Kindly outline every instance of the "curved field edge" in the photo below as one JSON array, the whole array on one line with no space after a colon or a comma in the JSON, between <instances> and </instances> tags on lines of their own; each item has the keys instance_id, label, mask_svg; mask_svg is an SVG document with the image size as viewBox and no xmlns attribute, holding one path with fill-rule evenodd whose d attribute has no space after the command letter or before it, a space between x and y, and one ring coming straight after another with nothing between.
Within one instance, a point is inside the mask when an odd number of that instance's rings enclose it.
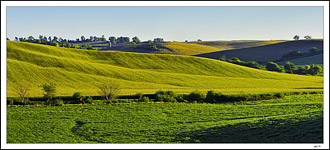
<instances>
[{"instance_id":1,"label":"curved field edge","mask_svg":"<svg viewBox=\"0 0 330 150\"><path fill-rule=\"evenodd\" d=\"M40 85L50 82L57 83L57 95L71 95L75 92L79 91L87 95L97 95L98 91L96 86L101 83L107 81L114 81L120 85L121 89L121 94L134 94L138 92L151 93L161 89L168 90L173 90L180 93L188 93L194 90L198 90L206 92L208 90L214 90L225 93L259 93L287 91L323 90L323 77L317 77L271 72L255 69L210 59L187 56L130 53L120 52L104 52L61 48L35 44L9 41L7 47L7 96L16 96L12 89L13 83L29 83L31 86L30 96L42 96Z\"/></svg>"},{"instance_id":2,"label":"curved field edge","mask_svg":"<svg viewBox=\"0 0 330 150\"><path fill-rule=\"evenodd\" d=\"M211 46L219 49L220 50L228 50L244 48L253 47L268 45L273 44L284 42L286 42L286 40L275 40L263 41L245 40L240 40L236 41L209 41L191 42L194 43L207 46Z\"/></svg>"},{"instance_id":3,"label":"curved field edge","mask_svg":"<svg viewBox=\"0 0 330 150\"><path fill-rule=\"evenodd\" d=\"M282 99L233 103L221 104L195 104L173 103L143 103L100 105L65 105L61 107L46 106L40 107L7 107L7 142L10 143L323 143L323 95L301 95L299 96L288 96Z\"/></svg>"}]
</instances>

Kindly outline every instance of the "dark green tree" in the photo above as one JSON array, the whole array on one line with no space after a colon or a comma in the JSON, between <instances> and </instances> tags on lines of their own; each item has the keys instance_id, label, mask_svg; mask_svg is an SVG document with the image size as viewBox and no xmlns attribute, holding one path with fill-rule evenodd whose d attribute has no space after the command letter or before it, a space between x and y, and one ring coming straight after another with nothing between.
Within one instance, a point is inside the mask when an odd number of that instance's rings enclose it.
<instances>
[{"instance_id":1,"label":"dark green tree","mask_svg":"<svg viewBox=\"0 0 330 150\"><path fill-rule=\"evenodd\" d=\"M311 75L316 75L322 72L322 67L318 65L312 64L312 65L309 72L310 72Z\"/></svg>"},{"instance_id":2,"label":"dark green tree","mask_svg":"<svg viewBox=\"0 0 330 150\"><path fill-rule=\"evenodd\" d=\"M132 38L132 42L139 43L141 42L137 36L136 36Z\"/></svg>"},{"instance_id":3,"label":"dark green tree","mask_svg":"<svg viewBox=\"0 0 330 150\"><path fill-rule=\"evenodd\" d=\"M296 35L292 38L295 40L299 40L299 35Z\"/></svg>"},{"instance_id":4,"label":"dark green tree","mask_svg":"<svg viewBox=\"0 0 330 150\"><path fill-rule=\"evenodd\" d=\"M110 39L109 40L111 43L112 44L116 45L117 43L117 38L112 36L108 38Z\"/></svg>"},{"instance_id":5,"label":"dark green tree","mask_svg":"<svg viewBox=\"0 0 330 150\"><path fill-rule=\"evenodd\" d=\"M312 37L308 35L304 36L305 39L311 39Z\"/></svg>"},{"instance_id":6,"label":"dark green tree","mask_svg":"<svg viewBox=\"0 0 330 150\"><path fill-rule=\"evenodd\" d=\"M287 73L291 73L292 74L295 69L295 65L293 63L289 62L287 62L284 66L284 68Z\"/></svg>"},{"instance_id":7,"label":"dark green tree","mask_svg":"<svg viewBox=\"0 0 330 150\"><path fill-rule=\"evenodd\" d=\"M102 35L101 40L102 41L106 41L106 39L104 35Z\"/></svg>"},{"instance_id":8,"label":"dark green tree","mask_svg":"<svg viewBox=\"0 0 330 150\"><path fill-rule=\"evenodd\" d=\"M51 83L49 84L46 83L43 85L42 86L44 93L44 98L47 99L51 100L54 96L55 98L56 88L56 87L54 83Z\"/></svg>"},{"instance_id":9,"label":"dark green tree","mask_svg":"<svg viewBox=\"0 0 330 150\"><path fill-rule=\"evenodd\" d=\"M45 38L41 35L39 35L39 39L42 40Z\"/></svg>"},{"instance_id":10,"label":"dark green tree","mask_svg":"<svg viewBox=\"0 0 330 150\"><path fill-rule=\"evenodd\" d=\"M58 37L56 36L53 37L53 42L58 42Z\"/></svg>"},{"instance_id":11,"label":"dark green tree","mask_svg":"<svg viewBox=\"0 0 330 150\"><path fill-rule=\"evenodd\" d=\"M205 100L205 95L202 93L198 91L194 91L192 92L188 95L188 99L191 101L196 101L203 102L204 98Z\"/></svg>"},{"instance_id":12,"label":"dark green tree","mask_svg":"<svg viewBox=\"0 0 330 150\"><path fill-rule=\"evenodd\" d=\"M29 36L28 38L28 42L33 42L34 38L33 36Z\"/></svg>"},{"instance_id":13,"label":"dark green tree","mask_svg":"<svg viewBox=\"0 0 330 150\"><path fill-rule=\"evenodd\" d=\"M266 66L266 69L269 71L280 71L280 67L278 66L279 65L273 62L268 62Z\"/></svg>"},{"instance_id":14,"label":"dark green tree","mask_svg":"<svg viewBox=\"0 0 330 150\"><path fill-rule=\"evenodd\" d=\"M84 36L81 36L81 41L85 41L86 40Z\"/></svg>"},{"instance_id":15,"label":"dark green tree","mask_svg":"<svg viewBox=\"0 0 330 150\"><path fill-rule=\"evenodd\" d=\"M215 102L215 97L216 95L215 91L211 90L207 92L205 100L206 102L213 103Z\"/></svg>"}]
</instances>

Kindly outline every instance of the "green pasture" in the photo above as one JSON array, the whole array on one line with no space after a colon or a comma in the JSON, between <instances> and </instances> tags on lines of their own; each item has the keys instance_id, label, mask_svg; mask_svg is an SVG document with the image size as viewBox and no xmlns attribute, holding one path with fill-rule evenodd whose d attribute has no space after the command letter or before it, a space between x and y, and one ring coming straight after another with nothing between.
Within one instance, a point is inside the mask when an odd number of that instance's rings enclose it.
<instances>
[{"instance_id":1,"label":"green pasture","mask_svg":"<svg viewBox=\"0 0 330 150\"><path fill-rule=\"evenodd\" d=\"M280 99L242 102L218 104L190 103L117 103L107 105L91 105L67 104L63 106L23 106L7 107L7 143L323 143L323 95L314 94L316 95L300 95L288 96Z\"/></svg>"}]
</instances>

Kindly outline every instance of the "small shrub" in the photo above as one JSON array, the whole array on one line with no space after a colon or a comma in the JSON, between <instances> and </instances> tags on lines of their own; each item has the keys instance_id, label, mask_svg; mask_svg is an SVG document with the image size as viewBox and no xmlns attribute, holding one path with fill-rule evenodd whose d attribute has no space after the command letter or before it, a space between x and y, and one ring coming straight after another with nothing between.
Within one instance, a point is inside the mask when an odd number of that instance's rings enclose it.
<instances>
[{"instance_id":1,"label":"small shrub","mask_svg":"<svg viewBox=\"0 0 330 150\"><path fill-rule=\"evenodd\" d=\"M274 96L278 98L284 98L285 97L284 93L275 93Z\"/></svg>"},{"instance_id":2,"label":"small shrub","mask_svg":"<svg viewBox=\"0 0 330 150\"><path fill-rule=\"evenodd\" d=\"M177 94L175 98L176 98L177 102L188 102L188 101L184 99L184 95L182 94Z\"/></svg>"},{"instance_id":3,"label":"small shrub","mask_svg":"<svg viewBox=\"0 0 330 150\"><path fill-rule=\"evenodd\" d=\"M190 101L194 101L203 102L204 98L205 100L205 95L202 93L198 91L195 91L191 92L188 96L188 100Z\"/></svg>"},{"instance_id":4,"label":"small shrub","mask_svg":"<svg viewBox=\"0 0 330 150\"><path fill-rule=\"evenodd\" d=\"M138 93L135 95L136 99L140 99L144 96L143 95L142 93Z\"/></svg>"},{"instance_id":5,"label":"small shrub","mask_svg":"<svg viewBox=\"0 0 330 150\"><path fill-rule=\"evenodd\" d=\"M177 102L176 97L176 93L175 93L172 91L164 91L160 90L156 92L155 95L155 101L166 102Z\"/></svg>"},{"instance_id":6,"label":"small shrub","mask_svg":"<svg viewBox=\"0 0 330 150\"><path fill-rule=\"evenodd\" d=\"M88 104L92 104L92 102L93 100L91 96L87 96L84 100L83 102Z\"/></svg>"},{"instance_id":7,"label":"small shrub","mask_svg":"<svg viewBox=\"0 0 330 150\"><path fill-rule=\"evenodd\" d=\"M56 85L53 83L47 84L47 83L43 85L42 86L42 87L44 91L44 97L46 100L51 99L54 97L55 97L56 89Z\"/></svg>"},{"instance_id":8,"label":"small shrub","mask_svg":"<svg viewBox=\"0 0 330 150\"><path fill-rule=\"evenodd\" d=\"M84 98L80 92L75 92L72 97L72 99L73 99L75 103L83 103L84 99Z\"/></svg>"},{"instance_id":9,"label":"small shrub","mask_svg":"<svg viewBox=\"0 0 330 150\"><path fill-rule=\"evenodd\" d=\"M59 99L51 100L49 99L45 101L45 105L56 106L63 106L64 105L63 100Z\"/></svg>"},{"instance_id":10,"label":"small shrub","mask_svg":"<svg viewBox=\"0 0 330 150\"><path fill-rule=\"evenodd\" d=\"M57 106L63 106L64 105L63 100L60 99L56 99L52 101L52 105Z\"/></svg>"},{"instance_id":11,"label":"small shrub","mask_svg":"<svg viewBox=\"0 0 330 150\"><path fill-rule=\"evenodd\" d=\"M215 97L216 93L212 90L208 91L206 95L205 102L212 103L216 102L215 101Z\"/></svg>"},{"instance_id":12,"label":"small shrub","mask_svg":"<svg viewBox=\"0 0 330 150\"><path fill-rule=\"evenodd\" d=\"M144 96L141 98L142 103L143 102L149 102L150 101L148 97Z\"/></svg>"}]
</instances>

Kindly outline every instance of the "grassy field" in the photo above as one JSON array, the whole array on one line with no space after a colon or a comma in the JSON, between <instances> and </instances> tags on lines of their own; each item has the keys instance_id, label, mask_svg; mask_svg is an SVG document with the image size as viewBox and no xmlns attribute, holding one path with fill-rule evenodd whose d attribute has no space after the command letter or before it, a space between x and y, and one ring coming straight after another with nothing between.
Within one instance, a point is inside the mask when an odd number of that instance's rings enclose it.
<instances>
[{"instance_id":1,"label":"grassy field","mask_svg":"<svg viewBox=\"0 0 330 150\"><path fill-rule=\"evenodd\" d=\"M212 52L203 54L195 55L197 56L207 58L218 59L222 56L226 56L227 59L235 57L239 58L240 60L247 61L266 62L278 60L282 58L284 54L286 54L290 52L291 51L300 51L303 53L308 53L310 48L313 47L317 47L319 51L320 50L323 50L323 40L321 39L317 39L313 40L307 40L289 41L266 45L253 47L242 48L229 50L225 50L216 52Z\"/></svg>"},{"instance_id":2,"label":"grassy field","mask_svg":"<svg viewBox=\"0 0 330 150\"><path fill-rule=\"evenodd\" d=\"M52 82L56 83L57 91L57 95L71 95L75 92L81 92L85 95L99 95L97 85L106 82L111 81L119 84L121 90L120 94L135 94L139 92L146 94L155 92L161 89L166 90L172 90L179 93L190 93L191 91L198 90L204 92L211 90L222 92L225 94L250 93L284 92L297 91L308 91L323 90L323 78L311 76L295 75L265 71L241 66L221 61L198 57L158 54L149 54L117 52L104 52L88 50L72 49L42 45L12 41L7 41L7 96L17 96L12 89L15 83L28 83L30 86L29 96L42 96L43 93L40 86L46 83Z\"/></svg>"},{"instance_id":3,"label":"grassy field","mask_svg":"<svg viewBox=\"0 0 330 150\"><path fill-rule=\"evenodd\" d=\"M210 46L218 48L220 50L225 50L238 49L252 47L262 46L266 45L279 43L284 42L286 41L282 40L275 40L263 41L245 40L239 40L235 41L209 41L191 42L194 43L202 45Z\"/></svg>"},{"instance_id":4,"label":"grassy field","mask_svg":"<svg viewBox=\"0 0 330 150\"><path fill-rule=\"evenodd\" d=\"M287 96L283 99L229 103L221 104L165 103L139 103L100 105L75 105L69 104L62 106L29 106L7 107L7 143L323 143L323 95L301 95L299 96Z\"/></svg>"},{"instance_id":5,"label":"grassy field","mask_svg":"<svg viewBox=\"0 0 330 150\"><path fill-rule=\"evenodd\" d=\"M174 52L173 53L173 54L186 55L195 55L199 54L212 52L219 51L219 49L211 46L202 45L193 43L189 43L173 42L167 42L163 43L159 43L160 47L166 47L164 48L169 49Z\"/></svg>"}]
</instances>

